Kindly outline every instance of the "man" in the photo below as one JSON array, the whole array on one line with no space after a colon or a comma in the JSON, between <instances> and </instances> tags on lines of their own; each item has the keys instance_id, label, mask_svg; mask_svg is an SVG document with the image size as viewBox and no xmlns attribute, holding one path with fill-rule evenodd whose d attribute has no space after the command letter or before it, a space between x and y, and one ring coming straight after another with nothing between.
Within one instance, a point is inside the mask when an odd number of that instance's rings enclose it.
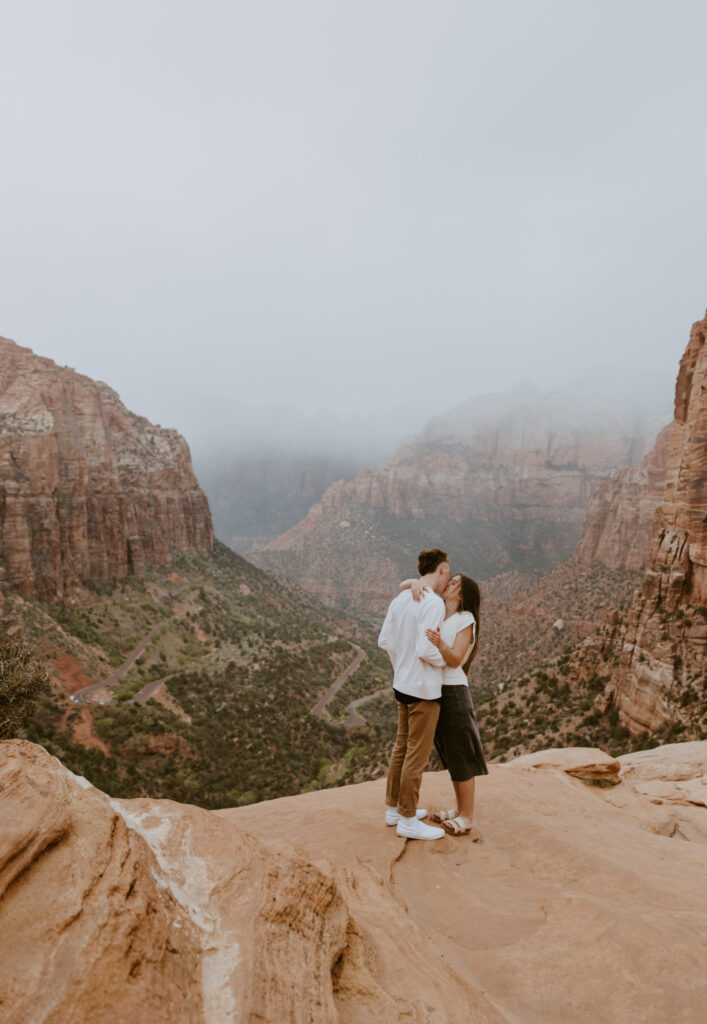
<instances>
[{"instance_id":1,"label":"man","mask_svg":"<svg viewBox=\"0 0 707 1024\"><path fill-rule=\"evenodd\" d=\"M414 839L438 839L445 834L443 829L426 825L420 819L426 816L426 812L417 810L422 775L430 754L440 710L444 659L438 648L427 639L425 630L438 628L444 620L445 604L440 596L447 586L450 570L447 554L439 549L421 551L418 560L418 572L422 583L429 588L418 602L414 601L410 590L404 590L391 602L378 641L378 646L387 651L394 669L393 687L398 706L398 731L389 769L386 794L386 825L396 825L398 836Z\"/></svg>"}]
</instances>

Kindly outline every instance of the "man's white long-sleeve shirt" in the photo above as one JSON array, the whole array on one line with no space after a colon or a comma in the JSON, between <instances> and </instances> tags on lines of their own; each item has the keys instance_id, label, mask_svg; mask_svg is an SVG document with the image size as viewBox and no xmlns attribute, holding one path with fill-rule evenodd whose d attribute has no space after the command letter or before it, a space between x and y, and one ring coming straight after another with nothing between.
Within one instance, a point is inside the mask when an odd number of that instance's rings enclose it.
<instances>
[{"instance_id":1,"label":"man's white long-sleeve shirt","mask_svg":"<svg viewBox=\"0 0 707 1024\"><path fill-rule=\"evenodd\" d=\"M414 601L410 590L404 590L391 602L378 639L378 645L389 653L394 670L393 688L404 694L426 700L435 700L441 697L443 670L446 664L440 651L426 637L425 630L438 628L444 620L445 608L444 601L432 591L425 592L420 602Z\"/></svg>"}]
</instances>

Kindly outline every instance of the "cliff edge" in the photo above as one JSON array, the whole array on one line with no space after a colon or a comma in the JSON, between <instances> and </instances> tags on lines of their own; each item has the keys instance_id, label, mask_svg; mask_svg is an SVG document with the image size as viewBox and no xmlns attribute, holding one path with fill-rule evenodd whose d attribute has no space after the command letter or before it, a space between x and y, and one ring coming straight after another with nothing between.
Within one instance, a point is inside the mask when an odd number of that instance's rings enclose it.
<instances>
[{"instance_id":1,"label":"cliff edge","mask_svg":"<svg viewBox=\"0 0 707 1024\"><path fill-rule=\"evenodd\" d=\"M642 587L637 591L626 619L625 632L619 663L611 681L609 698L615 702L631 732L651 731L689 711L705 681L705 661L707 657L707 318L694 324L679 368L675 396L675 415L671 431L663 498L654 520L651 545Z\"/></svg>"},{"instance_id":2,"label":"cliff edge","mask_svg":"<svg viewBox=\"0 0 707 1024\"><path fill-rule=\"evenodd\" d=\"M700 950L707 934L707 913L701 900L707 836L707 742L674 745L613 759L589 749L552 751L493 769L478 785L477 834L427 843L404 841L383 824L384 779L215 813L163 800L110 800L32 743L7 740L0 745L0 1023L52 1020L54 1024L142 1019L154 1024L261 1022L307 1024L378 1024L392 1022L506 1024L523 1020L553 1024L701 1022L707 989ZM425 775L422 794L427 806L447 806L451 788L445 773Z\"/></svg>"}]
</instances>

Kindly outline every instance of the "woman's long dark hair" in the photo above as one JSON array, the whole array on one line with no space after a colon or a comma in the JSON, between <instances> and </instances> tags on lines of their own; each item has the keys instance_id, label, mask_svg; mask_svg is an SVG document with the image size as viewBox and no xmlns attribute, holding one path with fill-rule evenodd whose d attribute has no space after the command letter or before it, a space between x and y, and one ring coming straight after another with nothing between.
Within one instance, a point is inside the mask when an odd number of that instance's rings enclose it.
<instances>
[{"instance_id":1,"label":"woman's long dark hair","mask_svg":"<svg viewBox=\"0 0 707 1024\"><path fill-rule=\"evenodd\" d=\"M474 643L468 657L462 667L464 672L468 673L470 666L478 651L478 646L480 623L480 615L481 593L477 582L464 574L460 574L461 584L459 611L467 611L472 613L476 622L474 633Z\"/></svg>"}]
</instances>

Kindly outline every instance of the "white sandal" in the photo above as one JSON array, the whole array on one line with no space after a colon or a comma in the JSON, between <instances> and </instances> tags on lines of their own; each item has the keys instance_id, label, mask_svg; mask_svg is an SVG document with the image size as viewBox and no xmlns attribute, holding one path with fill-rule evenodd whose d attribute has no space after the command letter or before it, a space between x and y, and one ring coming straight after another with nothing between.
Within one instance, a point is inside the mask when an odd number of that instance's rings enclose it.
<instances>
[{"instance_id":1,"label":"white sandal","mask_svg":"<svg viewBox=\"0 0 707 1024\"><path fill-rule=\"evenodd\" d=\"M457 817L457 813L456 809L451 809L447 810L434 810L431 815L431 820L442 823L453 819Z\"/></svg>"},{"instance_id":2,"label":"white sandal","mask_svg":"<svg viewBox=\"0 0 707 1024\"><path fill-rule=\"evenodd\" d=\"M443 827L448 834L457 836L470 833L472 828L472 823L460 815L450 819L446 819L443 823Z\"/></svg>"}]
</instances>

